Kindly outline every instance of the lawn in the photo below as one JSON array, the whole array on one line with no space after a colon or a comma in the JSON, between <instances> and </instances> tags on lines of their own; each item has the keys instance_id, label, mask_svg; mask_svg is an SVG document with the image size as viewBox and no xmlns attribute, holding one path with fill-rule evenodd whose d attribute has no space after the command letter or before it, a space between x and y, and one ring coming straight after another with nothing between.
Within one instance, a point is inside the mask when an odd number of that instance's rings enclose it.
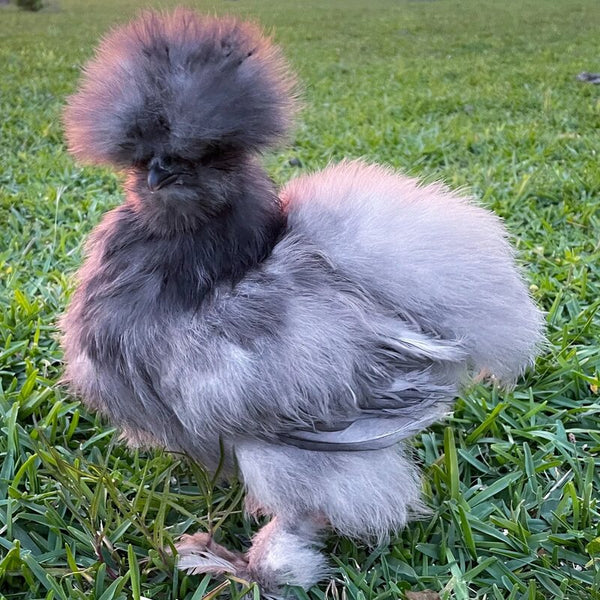
<instances>
[{"instance_id":1,"label":"lawn","mask_svg":"<svg viewBox=\"0 0 600 600\"><path fill-rule=\"evenodd\" d=\"M186 2L207 12L234 13L260 21L278 40L303 83L304 108L290 145L264 158L271 174L279 182L348 155L386 163L408 173L465 189L506 219L536 300L547 313L549 344L535 368L509 392L479 385L467 390L457 402L453 417L413 440L424 472L424 492L431 514L399 534L389 545L372 550L335 537L328 542L333 569L331 583L300 597L363 600L403 598L406 591L434 590L442 597L528 600L600 598L600 530L598 498L600 487L600 350L600 216L600 87L576 81L579 71L600 71L598 0L443 0L435 1L379 0ZM178 573L166 548L182 533L212 528L228 546L242 548L257 526L243 515L241 487L220 485L182 457L124 449L113 430L87 411L59 385L62 366L55 324L69 297L85 236L106 210L120 202L119 178L106 170L77 167L65 152L60 120L64 97L74 89L80 68L104 30L149 5L165 7L173 3L136 0L52 0L41 13L18 12L14 6L0 7L0 445L0 599L95 599L146 598L187 600L229 596L236 585Z\"/></svg>"}]
</instances>

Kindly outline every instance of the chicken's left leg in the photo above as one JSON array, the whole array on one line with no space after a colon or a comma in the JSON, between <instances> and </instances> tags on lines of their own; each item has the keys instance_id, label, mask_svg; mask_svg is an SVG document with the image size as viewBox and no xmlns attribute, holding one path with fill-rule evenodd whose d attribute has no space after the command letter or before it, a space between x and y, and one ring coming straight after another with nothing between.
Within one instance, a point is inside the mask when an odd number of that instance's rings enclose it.
<instances>
[{"instance_id":1,"label":"chicken's left leg","mask_svg":"<svg viewBox=\"0 0 600 600\"><path fill-rule=\"evenodd\" d=\"M291 518L279 515L275 517L254 536L251 547L246 554L248 562L248 574L251 580L257 582L264 591L278 594L286 585L295 586L307 589L313 586L327 574L328 570L326 558L318 549L323 537L323 521L306 514L303 518Z\"/></svg>"}]
</instances>

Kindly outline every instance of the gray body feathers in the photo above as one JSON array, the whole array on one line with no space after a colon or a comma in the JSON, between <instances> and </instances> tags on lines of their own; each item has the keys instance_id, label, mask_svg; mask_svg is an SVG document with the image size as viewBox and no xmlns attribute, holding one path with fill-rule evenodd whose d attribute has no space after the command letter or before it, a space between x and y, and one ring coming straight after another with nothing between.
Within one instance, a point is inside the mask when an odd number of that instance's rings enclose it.
<instances>
[{"instance_id":1,"label":"gray body feathers","mask_svg":"<svg viewBox=\"0 0 600 600\"><path fill-rule=\"evenodd\" d=\"M276 52L253 28L230 21L205 20L182 10L167 18L151 14L109 36L88 68L81 90L71 98L65 117L71 149L80 158L129 168L127 202L107 215L91 236L78 285L62 323L67 379L84 400L122 429L130 443L156 445L186 453L211 469L218 465L223 447L229 468L237 461L248 492L248 509L278 516L273 534L259 534L249 562L264 560L269 577L307 586L322 574L322 560L311 548L317 525L298 547L298 564L314 565L304 574L273 550L298 534L298 523L320 521L342 533L365 539L381 538L420 512L417 470L400 443L448 413L462 382L483 369L509 384L533 361L542 338L542 319L528 295L499 218L438 184L425 186L383 168L358 161L344 163L290 182L278 196L253 155L285 132L291 82ZM169 185L149 191L144 183L156 165L169 174Z\"/></svg>"},{"instance_id":2,"label":"gray body feathers","mask_svg":"<svg viewBox=\"0 0 600 600\"><path fill-rule=\"evenodd\" d=\"M67 377L82 396L136 439L154 438L163 447L186 452L210 467L219 461L219 437L232 449L264 446L281 457L306 456L337 471L341 456L298 452L280 445L285 444L326 451L384 448L419 432L449 411L460 384L470 372L486 369L510 381L533 359L540 339L541 320L516 269L499 218L438 186L420 188L413 182L381 168L349 162L290 184L283 192L288 220L287 229L268 257L234 286L218 284L194 308L158 310L162 273L144 273L145 257L125 246L132 277L144 272L139 291L156 295L123 305L117 295L105 299L82 300L85 281L75 296L64 322ZM90 336L98 347L107 346L106 328L114 328L118 339L114 358L91 358L78 324L91 310L95 321ZM94 262L111 238L96 234L83 276L109 268L110 262ZM344 455L343 461L379 463L375 455ZM348 485L360 478L372 485L373 471L349 476ZM296 481L303 479L301 461L294 470L282 469ZM387 463L385 486L395 480ZM364 514L364 530L374 527ZM306 467L312 481L313 467Z\"/></svg>"}]
</instances>

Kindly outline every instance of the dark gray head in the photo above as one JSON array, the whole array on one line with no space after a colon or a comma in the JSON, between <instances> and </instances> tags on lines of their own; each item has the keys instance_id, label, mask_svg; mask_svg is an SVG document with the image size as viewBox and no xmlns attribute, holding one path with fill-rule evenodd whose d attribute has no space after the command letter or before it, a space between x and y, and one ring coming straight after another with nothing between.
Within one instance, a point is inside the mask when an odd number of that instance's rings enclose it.
<instances>
[{"instance_id":1,"label":"dark gray head","mask_svg":"<svg viewBox=\"0 0 600 600\"><path fill-rule=\"evenodd\" d=\"M204 17L187 10L179 9L170 14L145 13L138 19L111 32L102 42L94 58L87 64L80 88L68 101L64 116L69 149L80 161L110 165L130 170L134 186L145 185L159 197L178 196L185 200L197 185L217 185L211 171L230 171L250 156L275 143L287 132L294 106L293 82L277 49L252 25L229 18Z\"/></svg>"}]
</instances>

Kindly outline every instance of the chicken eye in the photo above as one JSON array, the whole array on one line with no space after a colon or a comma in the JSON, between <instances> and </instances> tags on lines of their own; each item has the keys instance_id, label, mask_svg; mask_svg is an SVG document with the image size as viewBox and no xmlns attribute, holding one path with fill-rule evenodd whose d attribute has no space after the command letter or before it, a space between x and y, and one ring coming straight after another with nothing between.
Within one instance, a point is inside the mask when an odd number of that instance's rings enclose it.
<instances>
[{"instance_id":1,"label":"chicken eye","mask_svg":"<svg viewBox=\"0 0 600 600\"><path fill-rule=\"evenodd\" d=\"M170 169L176 162L176 161L173 157L169 156L163 156L165 157L161 157L160 162L161 166L166 169Z\"/></svg>"},{"instance_id":2,"label":"chicken eye","mask_svg":"<svg viewBox=\"0 0 600 600\"><path fill-rule=\"evenodd\" d=\"M170 132L171 130L169 123L166 118L162 115L159 115L157 119L158 125L162 129L167 132Z\"/></svg>"}]
</instances>

